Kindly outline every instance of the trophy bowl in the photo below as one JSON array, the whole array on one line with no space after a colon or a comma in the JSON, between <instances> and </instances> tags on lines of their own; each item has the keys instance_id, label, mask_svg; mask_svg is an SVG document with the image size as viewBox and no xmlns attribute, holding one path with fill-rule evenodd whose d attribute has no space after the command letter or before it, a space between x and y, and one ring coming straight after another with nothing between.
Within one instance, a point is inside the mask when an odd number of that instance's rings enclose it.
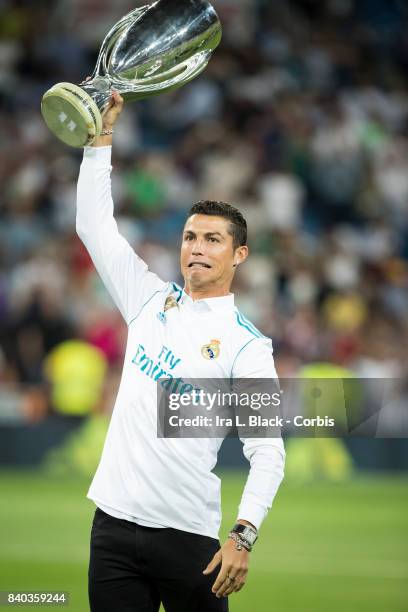
<instances>
[{"instance_id":1,"label":"trophy bowl","mask_svg":"<svg viewBox=\"0 0 408 612\"><path fill-rule=\"evenodd\" d=\"M70 83L58 83L46 92L42 99L41 110L44 120L51 132L69 146L80 147L92 144L102 129L102 115L109 102L113 90L118 91L126 103L173 90L191 81L205 69L213 52L220 42L222 34L221 23L214 9L208 0L159 0L152 4L134 9L114 25L103 41L91 79L78 85Z\"/></svg>"}]
</instances>

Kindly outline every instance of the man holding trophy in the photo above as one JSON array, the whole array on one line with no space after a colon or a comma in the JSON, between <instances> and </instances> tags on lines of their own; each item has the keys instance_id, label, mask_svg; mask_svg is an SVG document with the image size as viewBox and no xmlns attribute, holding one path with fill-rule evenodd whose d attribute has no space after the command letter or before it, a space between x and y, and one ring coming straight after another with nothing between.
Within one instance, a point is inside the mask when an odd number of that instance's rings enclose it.
<instances>
[{"instance_id":1,"label":"man holding trophy","mask_svg":"<svg viewBox=\"0 0 408 612\"><path fill-rule=\"evenodd\" d=\"M161 602L167 612L215 612L228 610L228 595L240 591L245 584L251 550L257 539L259 527L268 512L283 477L285 451L281 437L244 440L244 453L251 465L236 522L222 548L217 537L221 519L219 478L212 473L222 439L157 437L157 384L171 371L171 378L276 379L271 343L236 309L230 289L236 269L248 256L246 223L238 209L220 202L201 202L192 207L183 230L180 262L185 287L164 282L152 273L117 230L110 184L112 144L115 126L125 101L181 86L203 70L221 37L218 17L207 0L160 0L153 5L137 9L117 23L105 39L93 77L80 86L60 83L43 96L43 115L51 130L68 145L85 147L78 184L77 203L77 232L88 250L103 281L129 327L123 373L101 460L87 496L97 505L92 528L89 573L89 596L91 612L158 612Z\"/></svg>"}]
</instances>

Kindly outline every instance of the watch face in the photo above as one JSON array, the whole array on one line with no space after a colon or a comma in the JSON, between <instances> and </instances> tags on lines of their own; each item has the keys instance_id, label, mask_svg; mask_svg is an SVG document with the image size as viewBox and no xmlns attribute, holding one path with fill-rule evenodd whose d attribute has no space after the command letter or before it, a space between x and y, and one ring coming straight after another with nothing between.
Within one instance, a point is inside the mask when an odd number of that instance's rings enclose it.
<instances>
[{"instance_id":1,"label":"watch face","mask_svg":"<svg viewBox=\"0 0 408 612\"><path fill-rule=\"evenodd\" d=\"M251 527L244 525L239 524L235 525L234 530L235 531L246 541L252 546L256 541L258 537L257 532L253 529Z\"/></svg>"},{"instance_id":2,"label":"watch face","mask_svg":"<svg viewBox=\"0 0 408 612\"><path fill-rule=\"evenodd\" d=\"M249 544L253 545L257 539L257 534L254 530L249 527L246 527L245 531L241 533L241 535L244 539L248 541Z\"/></svg>"}]
</instances>

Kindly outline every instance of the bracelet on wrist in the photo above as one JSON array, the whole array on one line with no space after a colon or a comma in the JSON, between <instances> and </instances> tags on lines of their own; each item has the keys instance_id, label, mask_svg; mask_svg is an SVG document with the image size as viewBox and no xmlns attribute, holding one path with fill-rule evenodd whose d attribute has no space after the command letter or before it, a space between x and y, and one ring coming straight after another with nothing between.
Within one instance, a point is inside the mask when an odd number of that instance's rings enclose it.
<instances>
[{"instance_id":1,"label":"bracelet on wrist","mask_svg":"<svg viewBox=\"0 0 408 612\"><path fill-rule=\"evenodd\" d=\"M228 536L228 538L233 540L236 544L236 550L240 551L245 548L248 552L252 552L252 546L246 541L241 538L238 534L234 532L230 532Z\"/></svg>"},{"instance_id":2,"label":"bracelet on wrist","mask_svg":"<svg viewBox=\"0 0 408 612\"><path fill-rule=\"evenodd\" d=\"M115 132L114 131L113 129L104 129L100 132L100 136L106 136L111 135Z\"/></svg>"}]
</instances>

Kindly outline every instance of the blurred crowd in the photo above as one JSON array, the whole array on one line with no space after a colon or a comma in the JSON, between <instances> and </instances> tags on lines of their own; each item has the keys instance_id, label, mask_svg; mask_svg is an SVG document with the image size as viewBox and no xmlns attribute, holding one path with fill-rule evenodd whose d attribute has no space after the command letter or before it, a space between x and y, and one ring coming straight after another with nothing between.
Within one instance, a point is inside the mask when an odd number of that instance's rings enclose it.
<instances>
[{"instance_id":1,"label":"blurred crowd","mask_svg":"<svg viewBox=\"0 0 408 612\"><path fill-rule=\"evenodd\" d=\"M114 135L113 190L118 227L142 258L164 279L181 282L178 259L181 229L191 203L203 199L223 200L238 206L248 220L251 256L239 272L234 287L238 306L251 321L273 340L278 374L293 377L306 363L329 362L366 377L391 378L406 374L408 347L408 5L401 0L213 0L224 27L223 41L203 75L178 91L126 106ZM101 41L111 25L140 2L96 0L1 0L0 41L0 178L0 382L3 389L0 412L7 414L19 406L24 419L37 420L50 410L84 415L90 409L110 411L123 357L126 329L75 232L76 183L82 152L62 145L47 129L40 114L41 95L57 81L79 83L93 71Z\"/></svg>"}]
</instances>

